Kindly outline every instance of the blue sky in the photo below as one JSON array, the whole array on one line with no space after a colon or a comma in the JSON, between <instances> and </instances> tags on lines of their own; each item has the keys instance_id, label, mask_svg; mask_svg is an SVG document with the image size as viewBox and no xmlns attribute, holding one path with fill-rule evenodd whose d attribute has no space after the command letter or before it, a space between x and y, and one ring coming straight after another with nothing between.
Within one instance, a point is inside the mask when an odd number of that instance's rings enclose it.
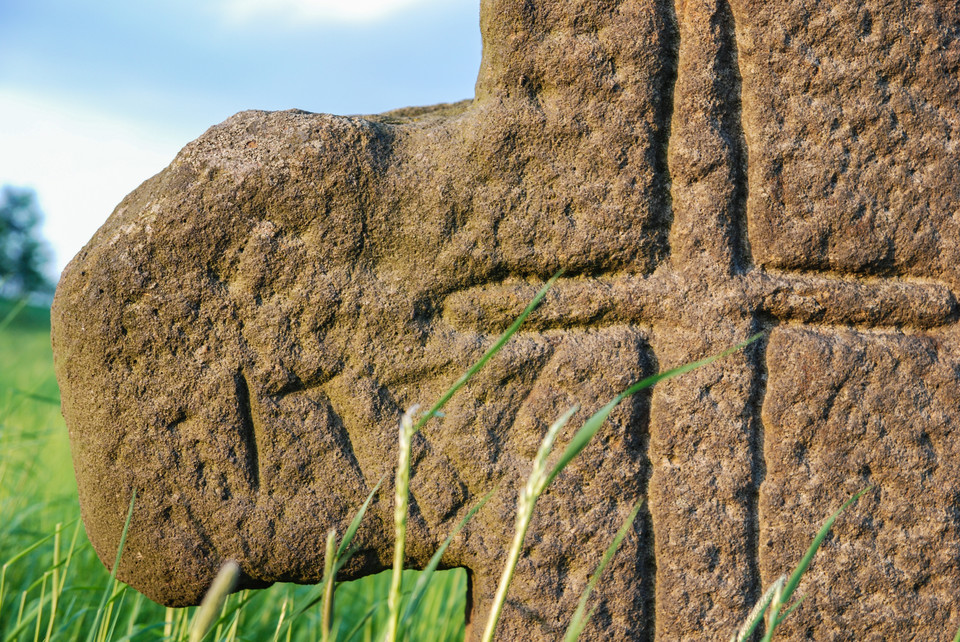
<instances>
[{"instance_id":1,"label":"blue sky","mask_svg":"<svg viewBox=\"0 0 960 642\"><path fill-rule=\"evenodd\" d=\"M471 97L480 59L479 0L0 0L0 182L36 188L46 219L43 232L54 247L57 271L80 249L123 196L168 164L180 148L212 125L243 109L297 109L342 114L374 113L398 107L453 101Z\"/></svg>"}]
</instances>

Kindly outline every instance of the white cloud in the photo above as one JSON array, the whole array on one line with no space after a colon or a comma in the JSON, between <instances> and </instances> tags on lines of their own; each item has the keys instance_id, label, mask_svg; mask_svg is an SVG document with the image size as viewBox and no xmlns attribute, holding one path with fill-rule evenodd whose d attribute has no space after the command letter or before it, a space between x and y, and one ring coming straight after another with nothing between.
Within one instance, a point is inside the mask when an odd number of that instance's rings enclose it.
<instances>
[{"instance_id":1,"label":"white cloud","mask_svg":"<svg viewBox=\"0 0 960 642\"><path fill-rule=\"evenodd\" d=\"M191 136L183 132L162 131L148 123L139 123L63 102L53 97L0 88L0 183L31 187L36 190L45 218L43 233L53 246L58 273L89 239L123 197L145 180L168 165Z\"/></svg>"},{"instance_id":2,"label":"white cloud","mask_svg":"<svg viewBox=\"0 0 960 642\"><path fill-rule=\"evenodd\" d=\"M296 24L304 21L315 22L360 22L378 20L413 6L425 4L431 0L223 0L222 6L226 16L232 21L246 22L263 17L280 20L292 24Z\"/></svg>"}]
</instances>

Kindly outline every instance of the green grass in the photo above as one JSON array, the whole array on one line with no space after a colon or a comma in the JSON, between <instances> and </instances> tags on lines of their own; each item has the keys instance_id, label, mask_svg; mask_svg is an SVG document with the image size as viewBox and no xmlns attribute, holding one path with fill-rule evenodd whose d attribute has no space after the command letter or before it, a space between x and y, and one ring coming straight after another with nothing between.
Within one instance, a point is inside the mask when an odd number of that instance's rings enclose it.
<instances>
[{"instance_id":1,"label":"green grass","mask_svg":"<svg viewBox=\"0 0 960 642\"><path fill-rule=\"evenodd\" d=\"M79 511L66 428L60 415L58 390L53 372L48 309L27 306L15 311L16 304L0 300L0 585L0 641L83 640L92 632L96 617L104 619L97 639L126 640L185 640L195 609L164 609L112 579L94 553L79 521ZM241 603L233 638L231 634L232 617L220 623L218 638L269 642L307 599L313 586L276 585L267 590L234 594L227 601L227 612ZM391 578L389 572L337 586L333 624L340 640L362 623L353 640L373 641L387 619L386 598ZM465 570L437 572L420 607L419 628L411 634L449 641L463 640L466 582ZM278 639L290 642L319 640L320 608L311 608L295 621ZM408 570L403 584L413 588L417 573ZM3 324L12 310L17 314ZM106 607L98 609L106 594Z\"/></svg>"}]
</instances>

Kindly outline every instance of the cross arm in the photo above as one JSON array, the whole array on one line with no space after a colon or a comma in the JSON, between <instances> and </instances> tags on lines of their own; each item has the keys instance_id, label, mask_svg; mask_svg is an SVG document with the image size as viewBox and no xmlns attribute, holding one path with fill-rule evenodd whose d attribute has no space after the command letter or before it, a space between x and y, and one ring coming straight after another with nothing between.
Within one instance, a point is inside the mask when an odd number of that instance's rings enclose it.
<instances>
[{"instance_id":1,"label":"cross arm","mask_svg":"<svg viewBox=\"0 0 960 642\"><path fill-rule=\"evenodd\" d=\"M903 327L926 329L948 325L956 321L958 310L956 298L949 288L939 283L913 281L891 278L874 278L863 280L831 276L827 277L792 273L774 273L757 271L754 281L758 295L760 310L777 319L836 325L850 324L867 327Z\"/></svg>"},{"instance_id":2,"label":"cross arm","mask_svg":"<svg viewBox=\"0 0 960 642\"><path fill-rule=\"evenodd\" d=\"M539 308L532 313L525 324L525 329L543 330L589 326L620 322L653 322L658 316L657 303L672 295L667 283L662 278L626 275L617 277L579 278L562 278L547 294ZM536 282L509 280L499 283L487 284L459 291L448 296L444 304L443 318L453 327L481 332L501 332L520 314L542 285Z\"/></svg>"},{"instance_id":3,"label":"cross arm","mask_svg":"<svg viewBox=\"0 0 960 642\"><path fill-rule=\"evenodd\" d=\"M526 328L537 330L559 329L616 323L659 323L665 321L681 306L704 305L708 299L727 298L732 303L779 320L815 324L929 329L954 323L960 313L955 294L943 284L890 278L858 279L847 277L753 270L722 285L699 288L684 282L683 276L666 269L649 276L629 275L561 279L548 294L540 308L528 320ZM444 319L454 327L482 332L496 332L506 328L534 296L541 284L520 280L481 285L453 293L444 301Z\"/></svg>"}]
</instances>

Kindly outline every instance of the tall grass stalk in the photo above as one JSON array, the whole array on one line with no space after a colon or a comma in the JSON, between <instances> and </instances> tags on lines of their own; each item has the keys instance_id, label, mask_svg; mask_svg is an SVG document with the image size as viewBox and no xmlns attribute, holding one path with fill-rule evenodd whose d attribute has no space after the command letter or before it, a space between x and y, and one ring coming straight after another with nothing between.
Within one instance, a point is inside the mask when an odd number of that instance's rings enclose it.
<instances>
[{"instance_id":1,"label":"tall grass stalk","mask_svg":"<svg viewBox=\"0 0 960 642\"><path fill-rule=\"evenodd\" d=\"M546 486L549 471L546 460L560 431L579 408L572 407L552 424L542 442L534 461L533 470L519 496L515 522L515 534L487 622L481 642L491 642L505 602L506 595L522 551L523 543L531 522L536 502Z\"/></svg>"},{"instance_id":2,"label":"tall grass stalk","mask_svg":"<svg viewBox=\"0 0 960 642\"><path fill-rule=\"evenodd\" d=\"M329 642L333 615L333 606L335 583L333 579L335 572L336 554L337 546L335 529L332 529L328 532L325 549L325 555L324 578L331 578L326 583L322 604L321 617L321 638L322 642Z\"/></svg>"},{"instance_id":3,"label":"tall grass stalk","mask_svg":"<svg viewBox=\"0 0 960 642\"><path fill-rule=\"evenodd\" d=\"M240 573L240 567L235 561L229 560L222 566L203 599L199 608L196 612L190 628L190 642L201 642L217 621L223 610L227 597L235 587Z\"/></svg>"},{"instance_id":4,"label":"tall grass stalk","mask_svg":"<svg viewBox=\"0 0 960 642\"><path fill-rule=\"evenodd\" d=\"M41 629L43 612L42 606L37 609L36 623L34 637L34 642L38 642ZM45 597L47 581L49 574L45 573L42 577L39 604L43 605L45 601Z\"/></svg>"},{"instance_id":5,"label":"tall grass stalk","mask_svg":"<svg viewBox=\"0 0 960 642\"><path fill-rule=\"evenodd\" d=\"M536 457L530 477L518 500L515 534L481 641L486 642L492 641L523 546L524 541L537 500L556 477L591 441L614 408L627 398L664 380L675 377L723 358L743 348L761 337L762 333L751 337L746 341L713 356L647 377L627 388L590 417L577 432L554 465L549 469L546 463L560 429L569 421L577 408L570 409L553 424L546 434Z\"/></svg>"},{"instance_id":6,"label":"tall grass stalk","mask_svg":"<svg viewBox=\"0 0 960 642\"><path fill-rule=\"evenodd\" d=\"M415 432L413 416L420 407L415 405L405 412L400 423L398 457L395 483L394 544L393 572L388 597L388 608L389 614L385 639L389 642L394 642L398 639L403 565L405 556L406 530L409 498L410 455L412 438Z\"/></svg>"},{"instance_id":7,"label":"tall grass stalk","mask_svg":"<svg viewBox=\"0 0 960 642\"><path fill-rule=\"evenodd\" d=\"M613 541L606 551L582 594L576 610L572 618L564 637L564 642L576 642L595 611L586 614L586 608L590 595L595 588L606 567L615 555L627 533L634 522L645 500L637 503L620 528Z\"/></svg>"},{"instance_id":8,"label":"tall grass stalk","mask_svg":"<svg viewBox=\"0 0 960 642\"><path fill-rule=\"evenodd\" d=\"M289 603L289 596L285 596L282 603L276 630L273 638L273 642L279 642L281 634L284 628L284 622ZM287 628L289 632L289 627L287 627Z\"/></svg>"},{"instance_id":9,"label":"tall grass stalk","mask_svg":"<svg viewBox=\"0 0 960 642\"><path fill-rule=\"evenodd\" d=\"M388 599L389 614L385 638L386 642L396 642L399 628L403 565L405 557L406 532L409 497L410 453L410 444L413 436L433 417L437 416L448 401L495 355L499 352L543 299L547 292L564 272L561 270L548 280L518 317L476 363L460 376L430 409L414 423L413 415L419 407L415 406L406 412L401 420L399 435L398 467L396 472L394 521L395 529L395 542L392 579Z\"/></svg>"},{"instance_id":10,"label":"tall grass stalk","mask_svg":"<svg viewBox=\"0 0 960 642\"><path fill-rule=\"evenodd\" d=\"M28 299L24 298L16 303L3 318L0 322L0 332L6 329L26 307L28 303Z\"/></svg>"},{"instance_id":11,"label":"tall grass stalk","mask_svg":"<svg viewBox=\"0 0 960 642\"><path fill-rule=\"evenodd\" d=\"M59 580L60 568L60 556L62 523L57 523L55 531L54 542L52 577L52 595L50 613L46 634L44 638L47 641L51 640L59 601L61 584Z\"/></svg>"}]
</instances>

